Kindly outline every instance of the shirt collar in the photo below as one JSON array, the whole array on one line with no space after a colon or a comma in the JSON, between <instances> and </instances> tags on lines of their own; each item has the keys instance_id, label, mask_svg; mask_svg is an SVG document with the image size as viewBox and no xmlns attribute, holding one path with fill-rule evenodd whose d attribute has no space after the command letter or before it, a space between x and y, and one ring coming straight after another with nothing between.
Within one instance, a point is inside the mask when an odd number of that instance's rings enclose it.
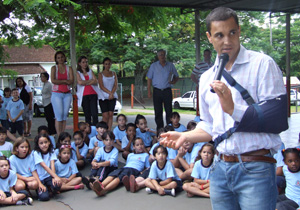
<instances>
[{"instance_id":1,"label":"shirt collar","mask_svg":"<svg viewBox=\"0 0 300 210\"><path fill-rule=\"evenodd\" d=\"M240 46L240 50L236 59L233 65L233 66L237 64L242 64L250 62L250 58L247 52L247 49L241 45ZM219 56L217 56L217 57L214 64L214 70L212 71L216 71L218 67L219 63Z\"/></svg>"}]
</instances>

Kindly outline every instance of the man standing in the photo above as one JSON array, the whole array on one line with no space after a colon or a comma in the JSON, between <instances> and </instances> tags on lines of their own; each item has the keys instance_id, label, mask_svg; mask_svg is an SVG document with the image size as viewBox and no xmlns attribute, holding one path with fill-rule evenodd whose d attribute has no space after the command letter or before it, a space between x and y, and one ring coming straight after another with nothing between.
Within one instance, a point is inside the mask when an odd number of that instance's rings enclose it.
<instances>
[{"instance_id":1,"label":"man standing","mask_svg":"<svg viewBox=\"0 0 300 210\"><path fill-rule=\"evenodd\" d=\"M210 194L213 209L236 210L241 209L246 210L250 209L263 210L274 210L276 205L277 189L275 179L275 162L270 153L276 152L281 147L281 140L278 134L246 132L236 132L217 146L217 152L218 156L210 172ZM206 34L209 41L213 46L219 56L223 53L229 54L229 60L224 69L240 84L245 88L256 102L274 98L286 93L282 78L282 74L279 68L272 58L264 54L245 49L240 43L240 27L238 22L238 18L235 12L228 8L220 7L211 11L206 20L207 31ZM163 134L162 137L166 137L162 144L170 147L177 148L186 141L195 142L202 142L214 139L225 132L234 125L234 122L240 122L248 106L238 91L229 85L226 80L222 77L220 81L213 81L219 62L218 56L214 65L200 77L200 104L201 120L198 124L195 130L189 132L181 133L174 132ZM215 93L210 92L211 87L214 89Z\"/></svg>"},{"instance_id":2,"label":"man standing","mask_svg":"<svg viewBox=\"0 0 300 210\"><path fill-rule=\"evenodd\" d=\"M211 67L213 66L213 63L211 61L211 52L209 49L205 49L203 53L204 60L198 63L193 70L191 76L192 81L195 83L196 83L196 93L197 97L196 114L195 121L198 122L200 121L199 104L199 82L201 75Z\"/></svg>"},{"instance_id":3,"label":"man standing","mask_svg":"<svg viewBox=\"0 0 300 210\"><path fill-rule=\"evenodd\" d=\"M211 67L213 66L213 63L211 61L211 51L209 49L205 49L203 53L204 60L198 63L193 70L191 76L192 81L195 83L196 83L198 89L198 87L200 78L203 73Z\"/></svg>"},{"instance_id":4,"label":"man standing","mask_svg":"<svg viewBox=\"0 0 300 210\"><path fill-rule=\"evenodd\" d=\"M158 58L157 62L152 63L147 74L147 78L148 96L150 99L151 95L151 83L153 87L153 101L155 116L155 121L157 126L157 130L164 127L163 116L163 103L166 114L166 123L169 124L172 111L172 94L171 85L176 83L179 77L176 69L174 65L170 62L166 61L166 50L159 50L157 53Z\"/></svg>"}]
</instances>

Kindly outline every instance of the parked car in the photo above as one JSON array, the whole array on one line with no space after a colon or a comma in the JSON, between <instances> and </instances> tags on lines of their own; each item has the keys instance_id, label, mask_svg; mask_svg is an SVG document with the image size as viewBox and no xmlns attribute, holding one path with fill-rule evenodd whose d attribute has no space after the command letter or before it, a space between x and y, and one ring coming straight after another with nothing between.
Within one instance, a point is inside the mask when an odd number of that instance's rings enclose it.
<instances>
[{"instance_id":1,"label":"parked car","mask_svg":"<svg viewBox=\"0 0 300 210\"><path fill-rule=\"evenodd\" d=\"M297 103L298 106L300 106L300 93L295 90L296 89L291 89L290 92L290 100L292 105L296 105L296 100L298 100Z\"/></svg>"},{"instance_id":2,"label":"parked car","mask_svg":"<svg viewBox=\"0 0 300 210\"><path fill-rule=\"evenodd\" d=\"M114 114L119 114L121 112L122 108L122 105L121 104L117 99L115 107ZM71 104L71 109L70 107L69 114L70 112L73 113L73 101ZM78 112L81 113L79 112L83 113L83 111L82 107L78 107ZM100 114L102 113L101 110L100 106L98 104L98 113Z\"/></svg>"},{"instance_id":3,"label":"parked car","mask_svg":"<svg viewBox=\"0 0 300 210\"><path fill-rule=\"evenodd\" d=\"M42 87L34 87L33 89L32 87L33 99L33 109L35 117L39 117L43 112L44 114L44 108L42 102Z\"/></svg>"},{"instance_id":4,"label":"parked car","mask_svg":"<svg viewBox=\"0 0 300 210\"><path fill-rule=\"evenodd\" d=\"M189 91L185 93L180 97L175 98L172 100L172 104L175 109L186 108L192 108L196 110L197 101L196 92L197 91Z\"/></svg>"}]
</instances>

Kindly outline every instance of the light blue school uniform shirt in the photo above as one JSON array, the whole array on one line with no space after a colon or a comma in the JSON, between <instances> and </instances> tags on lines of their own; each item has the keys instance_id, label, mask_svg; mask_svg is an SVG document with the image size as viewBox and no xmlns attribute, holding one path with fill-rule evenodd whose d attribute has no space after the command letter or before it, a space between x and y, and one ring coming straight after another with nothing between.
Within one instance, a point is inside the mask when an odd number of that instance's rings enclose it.
<instances>
[{"instance_id":1,"label":"light blue school uniform shirt","mask_svg":"<svg viewBox=\"0 0 300 210\"><path fill-rule=\"evenodd\" d=\"M0 190L2 190L4 192L10 192L10 188L14 186L15 186L15 185L17 181L17 177L16 172L12 171L14 170L9 170L8 172L8 176L6 177L0 177Z\"/></svg>"},{"instance_id":2,"label":"light blue school uniform shirt","mask_svg":"<svg viewBox=\"0 0 300 210\"><path fill-rule=\"evenodd\" d=\"M122 139L122 146L121 144L122 148L123 149L128 145L129 141L127 137L127 135L125 135ZM133 144L132 142L130 147L131 151L133 151Z\"/></svg>"},{"instance_id":3,"label":"light blue school uniform shirt","mask_svg":"<svg viewBox=\"0 0 300 210\"><path fill-rule=\"evenodd\" d=\"M38 173L39 178L41 181L49 177L51 175L39 164L42 162L44 162L51 170L51 165L50 165L52 160L56 161L57 159L57 157L55 153L53 152L54 153L41 154L40 152L36 151L33 152L35 166L37 170L37 175Z\"/></svg>"},{"instance_id":4,"label":"light blue school uniform shirt","mask_svg":"<svg viewBox=\"0 0 300 210\"><path fill-rule=\"evenodd\" d=\"M63 163L59 160L58 159L55 163L55 170L58 177L63 178L69 178L71 175L79 173L78 172L78 170L76 164L74 160L70 159L67 163Z\"/></svg>"},{"instance_id":5,"label":"light blue school uniform shirt","mask_svg":"<svg viewBox=\"0 0 300 210\"><path fill-rule=\"evenodd\" d=\"M71 159L72 159L76 162L78 162L77 155L76 156L76 152L72 147L71 152L72 150ZM55 149L55 150L54 152L57 157L59 154L59 149Z\"/></svg>"},{"instance_id":6,"label":"light blue school uniform shirt","mask_svg":"<svg viewBox=\"0 0 300 210\"><path fill-rule=\"evenodd\" d=\"M293 173L289 171L287 165L284 165L283 168L283 172L285 176L286 181L286 185L285 194L288 199L295 201L300 207L300 171Z\"/></svg>"},{"instance_id":7,"label":"light blue school uniform shirt","mask_svg":"<svg viewBox=\"0 0 300 210\"><path fill-rule=\"evenodd\" d=\"M90 139L88 150L89 149L94 149L95 145L95 141L96 142L98 143L98 147L103 147L104 145L103 140L102 139L98 139L97 135L93 137Z\"/></svg>"},{"instance_id":8,"label":"light blue school uniform shirt","mask_svg":"<svg viewBox=\"0 0 300 210\"><path fill-rule=\"evenodd\" d=\"M151 166L150 171L148 178L157 180L158 179L162 180L163 181L169 178L171 178L174 180L180 180L180 179L177 174L173 165L170 161L167 160L163 168L159 168L158 163L157 161L154 161Z\"/></svg>"},{"instance_id":9,"label":"light blue school uniform shirt","mask_svg":"<svg viewBox=\"0 0 300 210\"><path fill-rule=\"evenodd\" d=\"M53 148L56 148L56 144L54 136L50 135L49 136L50 140L53 146Z\"/></svg>"},{"instance_id":10,"label":"light blue school uniform shirt","mask_svg":"<svg viewBox=\"0 0 300 210\"><path fill-rule=\"evenodd\" d=\"M98 133L95 126L91 126L91 132L92 133L88 134L89 139L90 139L97 135Z\"/></svg>"},{"instance_id":11,"label":"light blue school uniform shirt","mask_svg":"<svg viewBox=\"0 0 300 210\"><path fill-rule=\"evenodd\" d=\"M27 156L28 157L22 158L20 158L15 155L13 155L9 158L10 162L10 166L12 170L16 172L18 174L24 177L30 177L32 176L32 172L36 170L36 167L35 167L33 154L32 153Z\"/></svg>"},{"instance_id":12,"label":"light blue school uniform shirt","mask_svg":"<svg viewBox=\"0 0 300 210\"><path fill-rule=\"evenodd\" d=\"M98 149L95 156L93 160L96 160L98 162L110 161L110 166L118 167L118 151L114 146L111 151L107 152L106 150L105 152L105 147L102 147Z\"/></svg>"},{"instance_id":13,"label":"light blue school uniform shirt","mask_svg":"<svg viewBox=\"0 0 300 210\"><path fill-rule=\"evenodd\" d=\"M9 111L11 116L13 119L16 118L19 113L23 110L24 110L24 104L22 100L20 99L19 99L16 101L10 100L7 105L6 110L8 110ZM22 115L15 121L18 121L23 120ZM9 121L11 122L10 118Z\"/></svg>"},{"instance_id":14,"label":"light blue school uniform shirt","mask_svg":"<svg viewBox=\"0 0 300 210\"><path fill-rule=\"evenodd\" d=\"M120 130L119 126L118 126L114 128L113 132L115 136L115 139L120 141L121 142L123 137L126 136L126 129L122 130Z\"/></svg>"},{"instance_id":15,"label":"light blue school uniform shirt","mask_svg":"<svg viewBox=\"0 0 300 210\"><path fill-rule=\"evenodd\" d=\"M150 147L152 144L152 140L153 136L156 136L156 134L148 131L144 132L141 132L140 128L137 128L136 131L136 137L138 137L142 139L144 143L145 148L146 147ZM153 129L150 130L154 131Z\"/></svg>"},{"instance_id":16,"label":"light blue school uniform shirt","mask_svg":"<svg viewBox=\"0 0 300 210\"><path fill-rule=\"evenodd\" d=\"M167 147L168 155L167 159L170 160L175 159L177 155L178 151L179 150L175 150L171 148ZM158 142L154 144L151 148L149 152L152 156L153 154L153 152L156 147L160 145L160 143Z\"/></svg>"},{"instance_id":17,"label":"light blue school uniform shirt","mask_svg":"<svg viewBox=\"0 0 300 210\"><path fill-rule=\"evenodd\" d=\"M188 164L194 163L197 156L198 156L198 151L202 148L198 145L194 145L192 150L191 152L187 152L183 157L183 159L185 159Z\"/></svg>"},{"instance_id":18,"label":"light blue school uniform shirt","mask_svg":"<svg viewBox=\"0 0 300 210\"><path fill-rule=\"evenodd\" d=\"M0 145L0 150L2 153L2 155L6 156L8 159L11 155L13 150L13 144L9 142L5 141L6 142L2 145Z\"/></svg>"},{"instance_id":19,"label":"light blue school uniform shirt","mask_svg":"<svg viewBox=\"0 0 300 210\"><path fill-rule=\"evenodd\" d=\"M184 125L180 124L179 127L176 128L174 127L173 126L171 123L169 125L173 127L175 131L179 132L183 132L187 130L187 129Z\"/></svg>"},{"instance_id":20,"label":"light blue school uniform shirt","mask_svg":"<svg viewBox=\"0 0 300 210\"><path fill-rule=\"evenodd\" d=\"M211 169L212 164L208 166L207 167L202 164L202 160L201 159L197 161L196 162L192 171L191 175L194 179L195 178L203 180L209 180L210 169Z\"/></svg>"},{"instance_id":21,"label":"light blue school uniform shirt","mask_svg":"<svg viewBox=\"0 0 300 210\"><path fill-rule=\"evenodd\" d=\"M0 110L0 120L6 120L8 119L7 115L7 111L6 109L8 102L12 100L12 97L7 97L9 98L3 97L2 98L3 102L1 107Z\"/></svg>"},{"instance_id":22,"label":"light blue school uniform shirt","mask_svg":"<svg viewBox=\"0 0 300 210\"><path fill-rule=\"evenodd\" d=\"M152 63L147 73L147 77L152 80L152 86L159 89L164 89L169 88L172 86L169 82L169 76L170 74L174 74L177 78L178 76L179 78L178 73L174 65L170 62L166 62L166 65L163 67L158 61L153 63Z\"/></svg>"},{"instance_id":23,"label":"light blue school uniform shirt","mask_svg":"<svg viewBox=\"0 0 300 210\"><path fill-rule=\"evenodd\" d=\"M133 153L130 153L127 158L126 165L125 164L124 168L133 168L139 171L143 171L144 168L146 168L150 167L149 159L149 155L146 153L141 153L137 154Z\"/></svg>"},{"instance_id":24,"label":"light blue school uniform shirt","mask_svg":"<svg viewBox=\"0 0 300 210\"><path fill-rule=\"evenodd\" d=\"M285 149L285 146L283 142L280 148L277 152L277 153L273 155L274 159L276 159L276 167L281 167L285 165L283 159L282 150Z\"/></svg>"},{"instance_id":25,"label":"light blue school uniform shirt","mask_svg":"<svg viewBox=\"0 0 300 210\"><path fill-rule=\"evenodd\" d=\"M3 156L2 152L0 152L0 156Z\"/></svg>"},{"instance_id":26,"label":"light blue school uniform shirt","mask_svg":"<svg viewBox=\"0 0 300 210\"><path fill-rule=\"evenodd\" d=\"M79 151L80 155L84 157L85 159L88 152L88 148L89 149L87 145L84 143L83 144L83 145L80 149L79 147ZM76 147L75 142L71 142L71 146L76 153Z\"/></svg>"}]
</instances>

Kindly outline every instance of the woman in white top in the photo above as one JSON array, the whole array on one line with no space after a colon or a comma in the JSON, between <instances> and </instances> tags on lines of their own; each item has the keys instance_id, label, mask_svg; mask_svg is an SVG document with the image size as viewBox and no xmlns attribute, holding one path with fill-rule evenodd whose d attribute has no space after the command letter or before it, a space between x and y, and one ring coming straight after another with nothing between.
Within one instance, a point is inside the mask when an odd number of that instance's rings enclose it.
<instances>
[{"instance_id":1,"label":"woman in white top","mask_svg":"<svg viewBox=\"0 0 300 210\"><path fill-rule=\"evenodd\" d=\"M94 125L95 127L98 122L98 99L100 95L100 90L98 86L98 82L97 79L92 70L89 69L87 57L83 56L80 56L78 60L77 67L77 88L78 106L82 106L85 117L85 122L89 124L90 125Z\"/></svg>"},{"instance_id":2,"label":"woman in white top","mask_svg":"<svg viewBox=\"0 0 300 210\"><path fill-rule=\"evenodd\" d=\"M112 63L110 58L106 57L103 61L103 69L102 73L99 73L98 78L98 80L101 92L102 92L102 96L99 102L101 109L102 113L103 121L107 123L109 128L107 129L111 130L113 121L113 116L116 103L117 95L116 91L117 89L117 83L118 83L116 74L110 70Z\"/></svg>"},{"instance_id":3,"label":"woman in white top","mask_svg":"<svg viewBox=\"0 0 300 210\"><path fill-rule=\"evenodd\" d=\"M41 80L44 84L43 83L42 96L42 101L44 108L45 117L48 124L49 135L51 135L56 134L55 123L55 118L53 108L51 101L52 91L52 84L53 83L49 82L49 74L46 72L42 72L40 75Z\"/></svg>"}]
</instances>

